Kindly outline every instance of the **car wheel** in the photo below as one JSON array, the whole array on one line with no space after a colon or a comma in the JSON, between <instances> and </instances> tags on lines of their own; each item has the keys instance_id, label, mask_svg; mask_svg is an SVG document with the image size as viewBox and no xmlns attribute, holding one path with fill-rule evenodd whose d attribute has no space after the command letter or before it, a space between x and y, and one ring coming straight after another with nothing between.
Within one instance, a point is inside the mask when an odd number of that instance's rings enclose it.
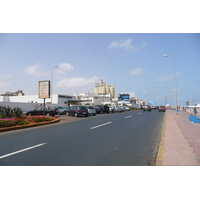
<instances>
[{"instance_id":1,"label":"car wheel","mask_svg":"<svg viewBox=\"0 0 200 200\"><path fill-rule=\"evenodd\" d=\"M66 112L66 115L69 116L69 112Z\"/></svg>"},{"instance_id":2,"label":"car wheel","mask_svg":"<svg viewBox=\"0 0 200 200\"><path fill-rule=\"evenodd\" d=\"M96 114L93 114L94 117Z\"/></svg>"},{"instance_id":3,"label":"car wheel","mask_svg":"<svg viewBox=\"0 0 200 200\"><path fill-rule=\"evenodd\" d=\"M78 117L78 115L79 114L75 113L75 117Z\"/></svg>"},{"instance_id":4,"label":"car wheel","mask_svg":"<svg viewBox=\"0 0 200 200\"><path fill-rule=\"evenodd\" d=\"M85 115L85 117L88 117L88 115Z\"/></svg>"}]
</instances>

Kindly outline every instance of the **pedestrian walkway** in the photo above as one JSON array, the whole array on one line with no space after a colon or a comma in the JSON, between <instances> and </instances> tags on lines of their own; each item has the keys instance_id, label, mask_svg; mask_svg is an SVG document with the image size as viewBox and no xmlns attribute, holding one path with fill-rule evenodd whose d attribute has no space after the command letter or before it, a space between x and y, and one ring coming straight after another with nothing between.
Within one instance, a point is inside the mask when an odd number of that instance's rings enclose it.
<instances>
[{"instance_id":1,"label":"pedestrian walkway","mask_svg":"<svg viewBox=\"0 0 200 200\"><path fill-rule=\"evenodd\" d=\"M176 114L176 111L168 110L166 112L164 129L162 134L156 165L169 166L195 166L200 165L200 124L196 123L192 123L189 119L189 117L192 113L181 111ZM196 115L197 118L200 118L200 115Z\"/></svg>"}]
</instances>

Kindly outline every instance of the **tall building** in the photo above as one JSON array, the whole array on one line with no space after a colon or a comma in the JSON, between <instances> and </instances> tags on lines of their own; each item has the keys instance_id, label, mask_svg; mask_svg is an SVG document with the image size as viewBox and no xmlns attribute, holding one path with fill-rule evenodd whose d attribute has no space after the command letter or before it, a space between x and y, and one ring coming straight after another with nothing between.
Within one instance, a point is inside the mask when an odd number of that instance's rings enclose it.
<instances>
[{"instance_id":1,"label":"tall building","mask_svg":"<svg viewBox=\"0 0 200 200\"><path fill-rule=\"evenodd\" d=\"M115 90L114 85L105 83L105 81L104 83L102 78L100 83L96 83L94 89L94 94L95 94L99 96L103 96L107 97L105 96L110 96L111 99L115 98Z\"/></svg>"}]
</instances>

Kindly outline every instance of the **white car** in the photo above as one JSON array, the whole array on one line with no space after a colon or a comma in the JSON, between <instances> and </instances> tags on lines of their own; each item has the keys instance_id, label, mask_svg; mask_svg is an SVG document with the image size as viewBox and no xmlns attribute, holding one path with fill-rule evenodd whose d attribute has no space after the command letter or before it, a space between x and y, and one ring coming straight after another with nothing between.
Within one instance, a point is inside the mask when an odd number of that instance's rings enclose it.
<instances>
[{"instance_id":1,"label":"white car","mask_svg":"<svg viewBox=\"0 0 200 200\"><path fill-rule=\"evenodd\" d=\"M125 106L126 111L130 111L130 108L126 107Z\"/></svg>"},{"instance_id":2,"label":"white car","mask_svg":"<svg viewBox=\"0 0 200 200\"><path fill-rule=\"evenodd\" d=\"M85 106L88 111L89 115L91 115L95 116L96 115L96 111L94 107L90 105L85 105Z\"/></svg>"}]
</instances>

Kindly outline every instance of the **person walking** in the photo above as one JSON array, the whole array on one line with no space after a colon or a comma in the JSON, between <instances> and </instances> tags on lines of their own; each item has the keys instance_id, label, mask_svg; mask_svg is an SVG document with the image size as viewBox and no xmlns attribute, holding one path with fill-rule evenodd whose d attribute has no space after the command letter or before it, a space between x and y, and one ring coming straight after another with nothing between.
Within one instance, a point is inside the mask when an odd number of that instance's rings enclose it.
<instances>
[{"instance_id":1,"label":"person walking","mask_svg":"<svg viewBox=\"0 0 200 200\"><path fill-rule=\"evenodd\" d=\"M195 106L194 108L194 114L196 115L197 114L197 110Z\"/></svg>"}]
</instances>

